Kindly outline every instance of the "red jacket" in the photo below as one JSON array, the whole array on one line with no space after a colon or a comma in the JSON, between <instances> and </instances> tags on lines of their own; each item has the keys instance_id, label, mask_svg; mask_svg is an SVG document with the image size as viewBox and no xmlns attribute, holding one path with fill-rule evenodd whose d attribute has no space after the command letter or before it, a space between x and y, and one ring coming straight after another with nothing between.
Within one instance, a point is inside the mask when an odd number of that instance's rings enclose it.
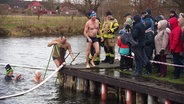
<instances>
[{"instance_id":1,"label":"red jacket","mask_svg":"<svg viewBox=\"0 0 184 104\"><path fill-rule=\"evenodd\" d=\"M122 43L121 44L121 40L119 36L118 38L118 42L117 43L120 48L129 48L129 46Z\"/></svg>"},{"instance_id":2,"label":"red jacket","mask_svg":"<svg viewBox=\"0 0 184 104\"><path fill-rule=\"evenodd\" d=\"M181 40L182 32L182 31L178 24L178 19L174 17L173 17L170 19L169 20L171 31L169 39L170 49L172 51L175 53L179 53L183 51L182 38Z\"/></svg>"}]
</instances>

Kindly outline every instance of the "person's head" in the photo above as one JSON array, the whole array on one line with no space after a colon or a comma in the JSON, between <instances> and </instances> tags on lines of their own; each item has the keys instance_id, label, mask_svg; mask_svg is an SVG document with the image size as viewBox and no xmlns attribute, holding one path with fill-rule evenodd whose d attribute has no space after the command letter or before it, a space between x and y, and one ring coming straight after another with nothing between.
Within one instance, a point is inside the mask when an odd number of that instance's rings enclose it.
<instances>
[{"instance_id":1,"label":"person's head","mask_svg":"<svg viewBox=\"0 0 184 104\"><path fill-rule=\"evenodd\" d=\"M93 20L96 20L96 12L94 11L90 11L89 13L89 17Z\"/></svg>"},{"instance_id":2,"label":"person's head","mask_svg":"<svg viewBox=\"0 0 184 104\"><path fill-rule=\"evenodd\" d=\"M107 19L109 20L113 18L112 15L113 14L109 11L107 11L106 14Z\"/></svg>"},{"instance_id":3,"label":"person's head","mask_svg":"<svg viewBox=\"0 0 184 104\"><path fill-rule=\"evenodd\" d=\"M158 23L157 27L160 31L160 29L165 29L166 28L168 24L167 20L160 20Z\"/></svg>"},{"instance_id":4,"label":"person's head","mask_svg":"<svg viewBox=\"0 0 184 104\"><path fill-rule=\"evenodd\" d=\"M146 14L151 15L151 10L149 9L147 9L145 10Z\"/></svg>"},{"instance_id":5,"label":"person's head","mask_svg":"<svg viewBox=\"0 0 184 104\"><path fill-rule=\"evenodd\" d=\"M35 77L39 79L41 78L41 72L38 70L36 70L35 73Z\"/></svg>"},{"instance_id":6,"label":"person's head","mask_svg":"<svg viewBox=\"0 0 184 104\"><path fill-rule=\"evenodd\" d=\"M170 16L170 18L175 17L177 17L177 15L175 11L174 10L170 10L169 18Z\"/></svg>"},{"instance_id":7,"label":"person's head","mask_svg":"<svg viewBox=\"0 0 184 104\"><path fill-rule=\"evenodd\" d=\"M11 76L13 75L13 69L12 68L8 63L5 67L6 71L6 75Z\"/></svg>"},{"instance_id":8,"label":"person's head","mask_svg":"<svg viewBox=\"0 0 184 104\"><path fill-rule=\"evenodd\" d=\"M132 17L131 13L127 13L123 16L126 20L126 18L131 18Z\"/></svg>"},{"instance_id":9,"label":"person's head","mask_svg":"<svg viewBox=\"0 0 184 104\"><path fill-rule=\"evenodd\" d=\"M141 20L141 16L139 15L135 15L133 18L134 22L140 22Z\"/></svg>"},{"instance_id":10,"label":"person's head","mask_svg":"<svg viewBox=\"0 0 184 104\"><path fill-rule=\"evenodd\" d=\"M61 37L61 43L64 43L62 44L66 43L67 39L65 36L61 36L60 39Z\"/></svg>"},{"instance_id":11,"label":"person's head","mask_svg":"<svg viewBox=\"0 0 184 104\"><path fill-rule=\"evenodd\" d=\"M184 13L179 13L179 18L184 18Z\"/></svg>"},{"instance_id":12,"label":"person's head","mask_svg":"<svg viewBox=\"0 0 184 104\"><path fill-rule=\"evenodd\" d=\"M159 15L155 17L155 22L157 22L158 24L159 21L164 19L164 16L163 15Z\"/></svg>"},{"instance_id":13,"label":"person's head","mask_svg":"<svg viewBox=\"0 0 184 104\"><path fill-rule=\"evenodd\" d=\"M147 12L143 11L145 12L141 12L141 18L145 18L145 17L147 14Z\"/></svg>"}]
</instances>

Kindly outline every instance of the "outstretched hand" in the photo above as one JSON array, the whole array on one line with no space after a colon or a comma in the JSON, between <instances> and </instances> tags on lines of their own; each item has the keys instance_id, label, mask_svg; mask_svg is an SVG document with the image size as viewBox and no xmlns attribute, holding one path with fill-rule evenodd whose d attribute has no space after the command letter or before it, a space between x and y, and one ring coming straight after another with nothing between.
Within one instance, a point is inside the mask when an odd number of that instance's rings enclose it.
<instances>
[{"instance_id":1,"label":"outstretched hand","mask_svg":"<svg viewBox=\"0 0 184 104\"><path fill-rule=\"evenodd\" d=\"M20 80L21 78L21 74L17 74L15 78L15 80Z\"/></svg>"}]
</instances>

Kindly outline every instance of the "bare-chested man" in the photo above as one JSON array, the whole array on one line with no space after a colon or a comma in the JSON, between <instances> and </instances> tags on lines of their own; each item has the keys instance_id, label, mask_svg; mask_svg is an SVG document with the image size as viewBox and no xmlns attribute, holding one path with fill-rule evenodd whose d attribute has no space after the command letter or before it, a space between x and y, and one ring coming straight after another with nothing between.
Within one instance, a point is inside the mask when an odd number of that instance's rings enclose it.
<instances>
[{"instance_id":1,"label":"bare-chested man","mask_svg":"<svg viewBox=\"0 0 184 104\"><path fill-rule=\"evenodd\" d=\"M96 19L96 13L93 11L91 11L89 17L90 15L90 19L86 22L84 29L84 34L87 39L87 44L86 42L87 47L86 52L86 68L90 68L90 66L88 60L91 48L91 46L92 44L95 49L95 53L91 61L90 62L92 66L95 66L94 61L97 56L97 54L98 56L100 52L99 47L100 47L99 44L97 37L96 37L98 33L100 34L102 42L103 40L103 38L100 33L99 21L100 20Z\"/></svg>"},{"instance_id":2,"label":"bare-chested man","mask_svg":"<svg viewBox=\"0 0 184 104\"><path fill-rule=\"evenodd\" d=\"M61 37L51 41L51 42L48 43L48 47L51 47L53 45L57 45L54 47L54 51L52 56L55 63L58 68L63 62L65 62L65 55L67 50L68 50L70 55L73 61L74 59L74 55L73 57L71 46L69 42L67 42L67 40L65 36L61 36Z\"/></svg>"}]
</instances>

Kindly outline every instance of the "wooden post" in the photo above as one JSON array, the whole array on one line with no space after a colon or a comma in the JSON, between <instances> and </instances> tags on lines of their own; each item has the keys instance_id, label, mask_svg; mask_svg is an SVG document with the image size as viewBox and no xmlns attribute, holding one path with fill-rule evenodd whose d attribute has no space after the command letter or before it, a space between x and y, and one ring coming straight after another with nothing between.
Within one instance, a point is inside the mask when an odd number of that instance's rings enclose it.
<instances>
[{"instance_id":1,"label":"wooden post","mask_svg":"<svg viewBox=\"0 0 184 104\"><path fill-rule=\"evenodd\" d=\"M120 76L120 72L119 72L115 70L114 72L114 76L119 78Z\"/></svg>"},{"instance_id":2,"label":"wooden post","mask_svg":"<svg viewBox=\"0 0 184 104\"><path fill-rule=\"evenodd\" d=\"M76 85L76 89L77 91L80 90L80 80L77 76Z\"/></svg>"},{"instance_id":3,"label":"wooden post","mask_svg":"<svg viewBox=\"0 0 184 104\"><path fill-rule=\"evenodd\" d=\"M170 100L166 99L165 102L165 104L172 104Z\"/></svg>"},{"instance_id":4,"label":"wooden post","mask_svg":"<svg viewBox=\"0 0 184 104\"><path fill-rule=\"evenodd\" d=\"M90 84L89 80L85 80L85 89L84 87L85 94L90 94Z\"/></svg>"},{"instance_id":5,"label":"wooden post","mask_svg":"<svg viewBox=\"0 0 184 104\"><path fill-rule=\"evenodd\" d=\"M102 101L106 101L107 97L107 88L106 84L102 83L101 88L101 99Z\"/></svg>"},{"instance_id":6,"label":"wooden post","mask_svg":"<svg viewBox=\"0 0 184 104\"><path fill-rule=\"evenodd\" d=\"M154 104L154 100L153 96L149 95L148 94L148 98L147 102L148 100L147 104Z\"/></svg>"},{"instance_id":7,"label":"wooden post","mask_svg":"<svg viewBox=\"0 0 184 104\"><path fill-rule=\"evenodd\" d=\"M131 100L133 100L132 95L132 91L130 90L126 90L126 104L132 104L133 101Z\"/></svg>"},{"instance_id":8,"label":"wooden post","mask_svg":"<svg viewBox=\"0 0 184 104\"><path fill-rule=\"evenodd\" d=\"M136 92L136 104L144 104L144 102L142 94Z\"/></svg>"}]
</instances>

